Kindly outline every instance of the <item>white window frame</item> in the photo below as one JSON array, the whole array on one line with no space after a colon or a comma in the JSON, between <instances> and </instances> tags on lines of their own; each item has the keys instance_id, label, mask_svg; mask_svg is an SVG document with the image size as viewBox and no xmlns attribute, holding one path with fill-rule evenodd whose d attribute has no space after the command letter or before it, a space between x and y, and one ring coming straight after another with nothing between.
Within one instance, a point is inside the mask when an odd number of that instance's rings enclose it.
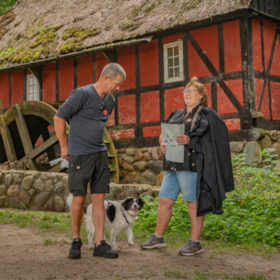
<instances>
[{"instance_id":1,"label":"white window frame","mask_svg":"<svg viewBox=\"0 0 280 280\"><path fill-rule=\"evenodd\" d=\"M172 43L164 44L164 82L166 83L180 81L184 80L183 58L183 45L182 40L178 40L178 41ZM167 53L168 48L173 47L173 48L178 46L179 50L179 76L170 78L168 78L168 51Z\"/></svg>"},{"instance_id":2,"label":"white window frame","mask_svg":"<svg viewBox=\"0 0 280 280\"><path fill-rule=\"evenodd\" d=\"M30 74L26 76L27 82L27 90L26 88L27 99L28 101L40 101L40 97L39 84L38 80L34 74ZM37 99L35 100L33 99L31 100L30 97L31 94L34 94L34 92L31 93L30 92L30 78L35 78L36 83L37 87L37 92L35 92L37 95Z\"/></svg>"}]
</instances>

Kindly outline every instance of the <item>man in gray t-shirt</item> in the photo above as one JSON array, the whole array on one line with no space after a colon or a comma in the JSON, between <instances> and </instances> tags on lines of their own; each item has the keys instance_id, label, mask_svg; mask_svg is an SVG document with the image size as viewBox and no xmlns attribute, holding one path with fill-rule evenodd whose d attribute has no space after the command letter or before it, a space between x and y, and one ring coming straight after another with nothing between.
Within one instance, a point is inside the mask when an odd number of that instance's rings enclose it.
<instances>
[{"instance_id":1,"label":"man in gray t-shirt","mask_svg":"<svg viewBox=\"0 0 280 280\"><path fill-rule=\"evenodd\" d=\"M61 157L66 158L69 154L69 169L68 186L70 191L73 195L73 199L70 210L73 233L73 242L69 254L69 258L80 258L81 254L81 240L80 231L82 223L84 210L83 207L86 197L88 183L90 182L91 195L92 201L92 217L95 230L95 237L96 241L93 255L112 258L118 256L117 252L111 249L104 239L104 233L105 211L104 205L105 193L109 193L110 171L108 165L107 148L104 142L105 134L105 127L108 119L115 105L115 99L112 93L120 89L120 86L126 78L126 74L123 68L118 64L114 63L110 63L103 68L100 78L96 83L75 89L59 109L54 119L55 129L61 148ZM66 134L66 119L69 119L70 128L68 138L68 140Z\"/></svg>"}]
</instances>

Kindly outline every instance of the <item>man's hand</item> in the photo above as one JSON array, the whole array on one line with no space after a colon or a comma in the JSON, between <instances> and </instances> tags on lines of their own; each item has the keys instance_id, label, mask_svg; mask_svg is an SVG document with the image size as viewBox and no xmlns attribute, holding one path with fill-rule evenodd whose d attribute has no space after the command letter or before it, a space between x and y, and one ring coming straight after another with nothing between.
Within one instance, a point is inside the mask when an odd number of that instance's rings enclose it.
<instances>
[{"instance_id":1,"label":"man's hand","mask_svg":"<svg viewBox=\"0 0 280 280\"><path fill-rule=\"evenodd\" d=\"M168 146L166 144L162 143L160 143L160 145L161 151L165 154L167 150L166 146Z\"/></svg>"},{"instance_id":2,"label":"man's hand","mask_svg":"<svg viewBox=\"0 0 280 280\"><path fill-rule=\"evenodd\" d=\"M65 158L66 160L67 156L68 148L67 146L65 147L61 147L61 158Z\"/></svg>"},{"instance_id":3,"label":"man's hand","mask_svg":"<svg viewBox=\"0 0 280 280\"><path fill-rule=\"evenodd\" d=\"M176 138L177 143L180 145L188 145L190 138L186 135L178 135Z\"/></svg>"}]
</instances>

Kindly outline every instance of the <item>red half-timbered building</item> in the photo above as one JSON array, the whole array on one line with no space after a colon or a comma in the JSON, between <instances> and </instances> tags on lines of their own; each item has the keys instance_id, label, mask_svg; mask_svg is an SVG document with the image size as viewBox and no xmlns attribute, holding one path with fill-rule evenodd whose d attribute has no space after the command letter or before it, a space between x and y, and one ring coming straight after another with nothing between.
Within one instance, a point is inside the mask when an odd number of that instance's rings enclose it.
<instances>
[{"instance_id":1,"label":"red half-timbered building","mask_svg":"<svg viewBox=\"0 0 280 280\"><path fill-rule=\"evenodd\" d=\"M161 5L180 5L178 1L155 1L141 1L136 17L138 21L126 23L129 30L110 41L103 30L97 37L96 42L92 38L94 47L88 47L63 53L46 56L17 63L3 57L3 52L7 52L8 40L0 46L2 50L2 62L0 73L0 99L3 103L4 111L14 104L27 100L40 100L46 102L64 102L74 88L93 83L99 78L102 68L109 62L117 62L123 66L127 73L127 79L116 95L116 106L108 122L108 128L117 148L157 146L162 124L173 110L184 107L182 90L192 76L197 76L204 85L208 93L211 107L219 113L228 127L230 140L251 140L255 128L280 129L280 34L279 30L280 20L280 0L228 1L212 1L218 6L209 8L211 0L185 1L193 2L191 7L181 6L180 16L184 15L183 7L192 19L176 24L176 17L170 8L165 11L175 23L161 29L156 25L140 29L144 22L162 11ZM1 37L12 36L14 21L6 21L6 29L11 28ZM30 5L31 1L25 0L14 7L15 13L25 3ZM135 7L129 7L129 13L135 12ZM226 7L220 12L219 2ZM152 11L148 13L149 5L154 5ZM122 9L121 3L126 1L117 1ZM124 22L120 26L125 30ZM57 21L54 13L53 22ZM4 21L5 13L0 19ZM204 13L208 10L205 16L199 16ZM100 36L104 33L103 42ZM235 2L234 6L227 2Z\"/></svg>"}]
</instances>

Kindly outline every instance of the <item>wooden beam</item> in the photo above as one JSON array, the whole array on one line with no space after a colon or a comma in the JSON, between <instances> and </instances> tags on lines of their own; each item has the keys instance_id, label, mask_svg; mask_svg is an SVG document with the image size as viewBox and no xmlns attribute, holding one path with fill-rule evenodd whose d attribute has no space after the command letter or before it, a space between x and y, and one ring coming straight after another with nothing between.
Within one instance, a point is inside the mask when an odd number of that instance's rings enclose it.
<instances>
[{"instance_id":1,"label":"wooden beam","mask_svg":"<svg viewBox=\"0 0 280 280\"><path fill-rule=\"evenodd\" d=\"M13 106L14 115L16 123L21 140L24 150L26 156L27 156L33 151L33 147L32 143L27 126L24 118L21 112L21 110L18 104L17 104ZM27 160L30 169L35 170L37 170L35 163L30 159Z\"/></svg>"},{"instance_id":2,"label":"wooden beam","mask_svg":"<svg viewBox=\"0 0 280 280\"><path fill-rule=\"evenodd\" d=\"M58 164L54 166L50 169L49 168L48 172L59 172L67 168L63 167L62 169L61 164L61 162L58 163Z\"/></svg>"},{"instance_id":3,"label":"wooden beam","mask_svg":"<svg viewBox=\"0 0 280 280\"><path fill-rule=\"evenodd\" d=\"M3 115L3 103L1 99L0 102L0 115Z\"/></svg>"},{"instance_id":4,"label":"wooden beam","mask_svg":"<svg viewBox=\"0 0 280 280\"><path fill-rule=\"evenodd\" d=\"M4 146L7 157L8 160L12 162L16 161L17 159L17 158L13 142L9 128L7 127L5 119L3 115L0 115L0 128Z\"/></svg>"},{"instance_id":5,"label":"wooden beam","mask_svg":"<svg viewBox=\"0 0 280 280\"><path fill-rule=\"evenodd\" d=\"M56 135L54 135L46 141L41 145L35 149L30 153L28 157L32 159L42 154L49 148L52 146L54 146L58 141L58 139Z\"/></svg>"},{"instance_id":6,"label":"wooden beam","mask_svg":"<svg viewBox=\"0 0 280 280\"><path fill-rule=\"evenodd\" d=\"M49 160L57 159L56 158L55 152L53 148L54 147L50 147L50 148L46 150L48 157ZM49 138L50 140L50 134L46 126L44 130L42 133L42 137L45 143Z\"/></svg>"}]
</instances>

